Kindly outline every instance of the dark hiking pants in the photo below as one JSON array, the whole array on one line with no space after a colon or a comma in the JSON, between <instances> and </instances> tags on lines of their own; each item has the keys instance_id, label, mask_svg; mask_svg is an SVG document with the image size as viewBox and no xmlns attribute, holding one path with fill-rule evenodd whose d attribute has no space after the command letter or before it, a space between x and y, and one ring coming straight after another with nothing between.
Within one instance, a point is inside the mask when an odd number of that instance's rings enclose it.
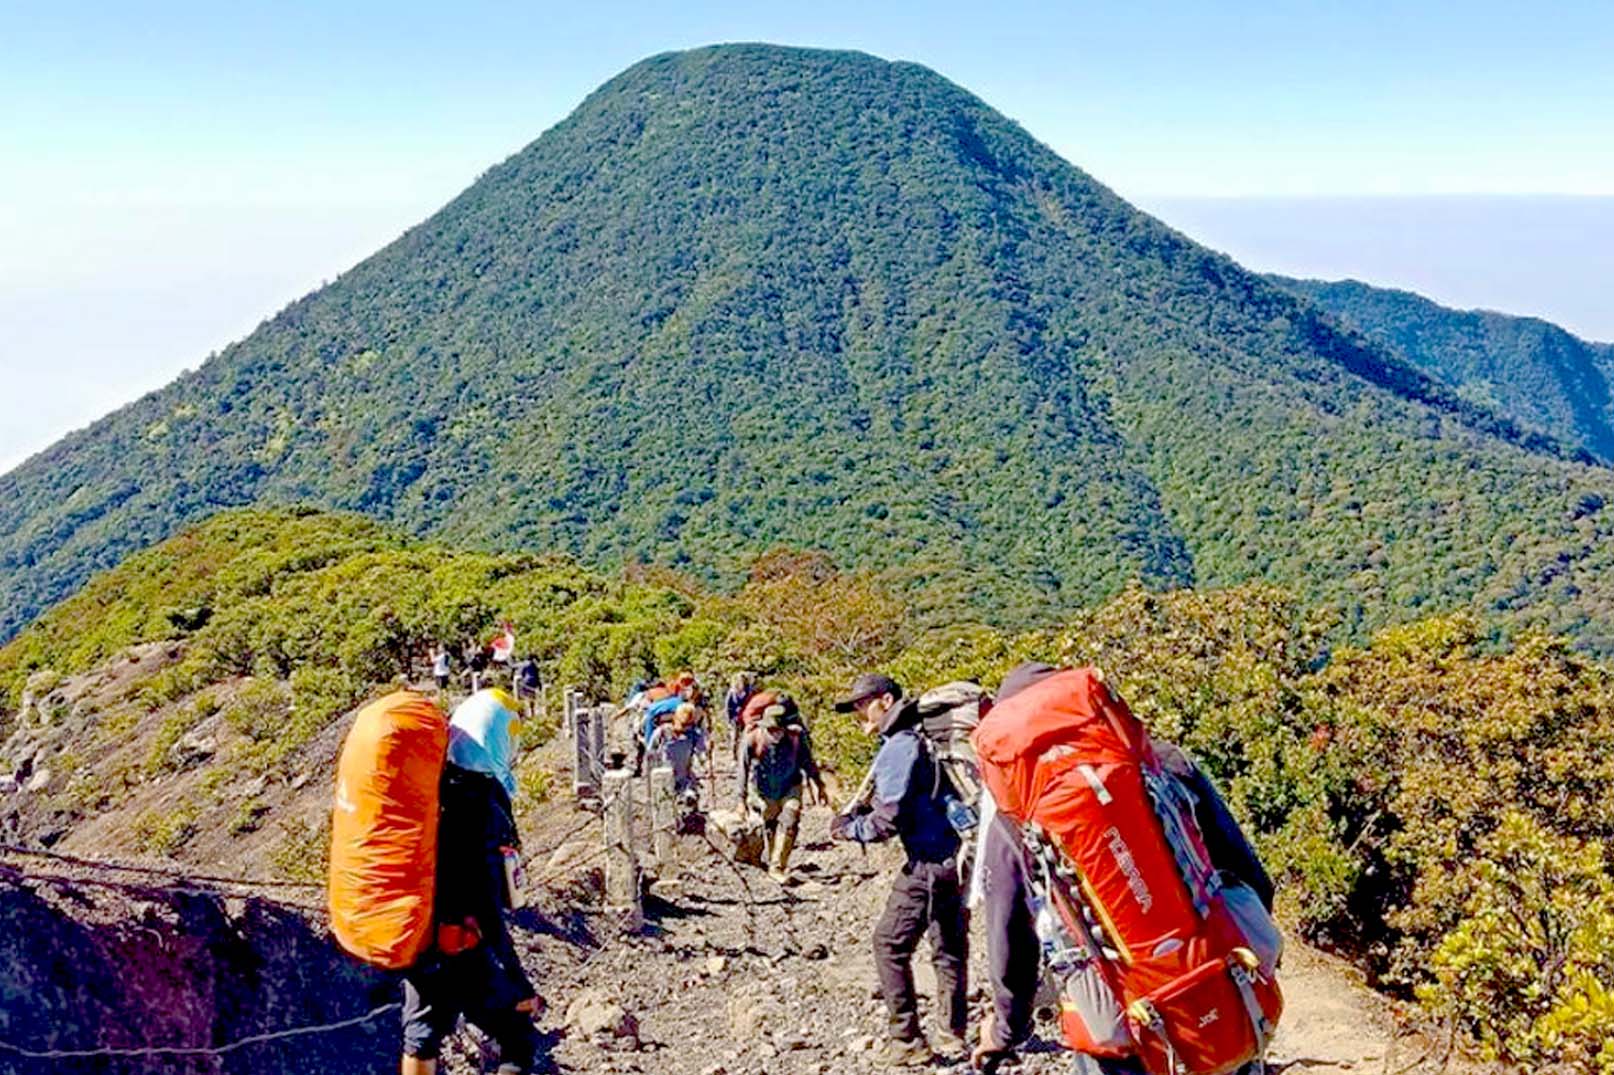
<instances>
[{"instance_id":1,"label":"dark hiking pants","mask_svg":"<svg viewBox=\"0 0 1614 1075\"><path fill-rule=\"evenodd\" d=\"M943 863L910 862L905 864L894 885L873 937L876 971L889 1013L889 1033L894 1039L911 1040L921 1035L911 961L920 939L927 931L938 985L938 1020L950 1032L963 1037L967 1024L967 920L955 861L950 859Z\"/></svg>"},{"instance_id":2,"label":"dark hiking pants","mask_svg":"<svg viewBox=\"0 0 1614 1075\"><path fill-rule=\"evenodd\" d=\"M484 944L453 957L432 953L403 974L403 1055L424 1060L438 1059L445 1039L454 1032L460 1015L494 1041L499 1051L500 1071L528 1072L532 1069L539 1039L530 1016L513 1008L526 991L511 980Z\"/></svg>"}]
</instances>

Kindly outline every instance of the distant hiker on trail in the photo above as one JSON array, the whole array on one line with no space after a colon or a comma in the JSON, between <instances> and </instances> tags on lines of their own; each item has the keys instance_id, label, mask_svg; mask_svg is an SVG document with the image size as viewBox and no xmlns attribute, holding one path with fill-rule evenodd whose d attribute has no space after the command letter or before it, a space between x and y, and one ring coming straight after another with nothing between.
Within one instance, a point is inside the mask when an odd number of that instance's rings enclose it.
<instances>
[{"instance_id":1,"label":"distant hiker on trail","mask_svg":"<svg viewBox=\"0 0 1614 1075\"><path fill-rule=\"evenodd\" d=\"M516 701L502 690L485 690L472 695L456 709L450 722L448 755L442 778L435 905L436 942L404 976L404 1075L434 1075L443 1040L454 1030L460 1015L497 1043L501 1075L523 1075L532 1070L537 1042L532 1020L543 1005L521 965L503 920L502 911L519 903L511 869L519 844L511 802L516 785L514 770L520 724Z\"/></svg>"},{"instance_id":2,"label":"distant hiker on trail","mask_svg":"<svg viewBox=\"0 0 1614 1075\"><path fill-rule=\"evenodd\" d=\"M747 812L761 822L765 835L765 856L770 876L781 884L789 880L789 861L797 835L801 816L804 784L810 783L822 804L829 800L813 756L808 732L793 703L769 705L746 736L746 746L742 756L742 778L747 789Z\"/></svg>"},{"instance_id":3,"label":"distant hiker on trail","mask_svg":"<svg viewBox=\"0 0 1614 1075\"><path fill-rule=\"evenodd\" d=\"M1047 897L1052 880L1029 848L1021 825L1001 811L989 790L983 792L976 867L968 902L983 911L992 997L971 1062L974 1068L988 1072L1013 1059L1015 1050L1029 1038L1045 960L1060 968L1054 975L1066 983L1060 1000L1067 1043L1076 1053L1078 1075L1147 1075L1099 955L1083 950L1085 942L1064 925ZM1262 907L1269 913L1274 895L1273 883L1212 783L1180 748L1157 740L1152 747L1166 771L1186 788L1194 802L1193 814L1214 867L1222 872L1224 890L1257 905L1239 916L1240 925L1253 924L1268 946L1282 946L1274 926L1261 926ZM1011 699L1068 670L1031 662L1012 670L998 692L995 713L1001 720ZM1100 809L1123 793L1115 775L1108 790L1096 767L1066 765L1077 787L1090 790ZM1178 881L1174 873L1160 879L1139 876L1138 883L1158 882L1157 892ZM1264 1069L1254 1061L1239 1070L1247 1075ZM1245 1006L1235 1002L1238 1017L1245 1014ZM1036 749L1048 756L1040 737ZM1046 789L1037 777L1023 777Z\"/></svg>"},{"instance_id":4,"label":"distant hiker on trail","mask_svg":"<svg viewBox=\"0 0 1614 1075\"><path fill-rule=\"evenodd\" d=\"M739 764L742 738L741 714L747 703L756 691L756 680L753 673L746 671L735 672L725 699L725 708L729 729L732 735L732 755L737 768Z\"/></svg>"},{"instance_id":5,"label":"distant hiker on trail","mask_svg":"<svg viewBox=\"0 0 1614 1075\"><path fill-rule=\"evenodd\" d=\"M515 696L523 705L523 711L528 720L534 718L538 695L541 685L541 676L536 658L530 653L516 666L512 674L512 682Z\"/></svg>"},{"instance_id":6,"label":"distant hiker on trail","mask_svg":"<svg viewBox=\"0 0 1614 1075\"><path fill-rule=\"evenodd\" d=\"M446 646L441 643L437 643L431 655L432 667L432 674L436 683L439 693L446 692L451 671L451 663L450 654Z\"/></svg>"},{"instance_id":7,"label":"distant hiker on trail","mask_svg":"<svg viewBox=\"0 0 1614 1075\"><path fill-rule=\"evenodd\" d=\"M466 674L468 678L469 688L473 694L481 690L489 668L490 660L489 652L485 647L473 645L468 653Z\"/></svg>"},{"instance_id":8,"label":"distant hiker on trail","mask_svg":"<svg viewBox=\"0 0 1614 1075\"><path fill-rule=\"evenodd\" d=\"M653 765L664 764L673 770L675 790L687 809L694 809L698 803L698 783L694 770L695 758L707 755L706 738L698 723L698 714L693 704L685 702L679 705L671 721L656 728L649 741L647 753Z\"/></svg>"},{"instance_id":9,"label":"distant hiker on trail","mask_svg":"<svg viewBox=\"0 0 1614 1075\"><path fill-rule=\"evenodd\" d=\"M958 867L960 838L946 815L945 784L918 730L918 701L904 698L900 685L882 674L859 675L846 696L835 704L838 712L858 712L867 733L881 735L881 745L873 764L874 786L870 800L832 822L831 838L869 843L899 837L907 856L873 934L876 972L888 1011L888 1039L881 1057L888 1063L900 1065L929 1063L933 1055L921 1030L911 963L920 938L928 932L938 988L938 1017L952 1052L966 1053L968 932Z\"/></svg>"},{"instance_id":10,"label":"distant hiker on trail","mask_svg":"<svg viewBox=\"0 0 1614 1075\"><path fill-rule=\"evenodd\" d=\"M685 672L669 681L651 686L635 699L642 707L643 716L634 733L636 753L634 775L642 774L644 761L650 740L656 728L671 721L680 705L697 703L699 691L694 675Z\"/></svg>"},{"instance_id":11,"label":"distant hiker on trail","mask_svg":"<svg viewBox=\"0 0 1614 1075\"><path fill-rule=\"evenodd\" d=\"M682 697L676 694L670 694L665 697L658 698L644 707L643 716L638 725L635 732L636 759L635 764L635 775L641 774L651 738L656 730L670 722L679 708L686 704Z\"/></svg>"}]
</instances>

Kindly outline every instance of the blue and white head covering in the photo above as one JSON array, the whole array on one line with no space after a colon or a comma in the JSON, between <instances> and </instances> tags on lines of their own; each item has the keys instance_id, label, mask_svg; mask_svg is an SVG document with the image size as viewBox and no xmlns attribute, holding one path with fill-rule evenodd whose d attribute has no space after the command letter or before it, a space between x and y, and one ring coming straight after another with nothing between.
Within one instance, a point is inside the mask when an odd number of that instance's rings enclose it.
<instances>
[{"instance_id":1,"label":"blue and white head covering","mask_svg":"<svg viewBox=\"0 0 1614 1075\"><path fill-rule=\"evenodd\" d=\"M507 692L497 689L484 689L471 695L456 708L450 721L448 761L462 768L491 775L513 796L516 792L515 765L520 720L518 704Z\"/></svg>"}]
</instances>

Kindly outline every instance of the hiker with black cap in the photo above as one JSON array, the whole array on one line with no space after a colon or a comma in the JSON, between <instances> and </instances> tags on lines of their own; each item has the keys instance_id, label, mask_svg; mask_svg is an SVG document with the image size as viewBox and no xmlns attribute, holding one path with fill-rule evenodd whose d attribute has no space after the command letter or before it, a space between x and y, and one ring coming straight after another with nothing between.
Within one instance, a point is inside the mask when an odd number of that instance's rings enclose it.
<instances>
[{"instance_id":1,"label":"hiker with black cap","mask_svg":"<svg viewBox=\"0 0 1614 1075\"><path fill-rule=\"evenodd\" d=\"M928 1064L933 1055L921 1031L911 961L922 935L928 932L938 987L938 1014L951 1052L966 1052L967 926L958 870L959 836L947 817L945 797L949 790L918 728L919 718L917 700L904 698L901 686L882 674L864 674L835 706L838 712L858 712L866 732L882 737L873 765L874 787L869 799L833 820L832 838L870 843L899 838L907 856L873 935L876 972L888 1010L888 1039L881 1057L890 1064Z\"/></svg>"}]
</instances>

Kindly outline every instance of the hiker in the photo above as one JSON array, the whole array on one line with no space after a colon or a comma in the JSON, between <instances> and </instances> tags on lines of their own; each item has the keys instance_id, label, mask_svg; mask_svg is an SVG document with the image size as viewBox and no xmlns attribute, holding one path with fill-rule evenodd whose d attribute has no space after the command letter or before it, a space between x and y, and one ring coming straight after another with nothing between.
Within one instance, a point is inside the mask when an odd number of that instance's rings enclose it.
<instances>
[{"instance_id":1,"label":"hiker","mask_svg":"<svg viewBox=\"0 0 1614 1075\"><path fill-rule=\"evenodd\" d=\"M672 694L651 702L643 709L643 717L635 731L636 762L634 771L636 776L642 774L644 761L649 749L649 744L656 730L670 722L678 709L687 703L678 694Z\"/></svg>"},{"instance_id":2,"label":"hiker","mask_svg":"<svg viewBox=\"0 0 1614 1075\"><path fill-rule=\"evenodd\" d=\"M747 812L761 819L765 835L765 858L771 878L782 884L789 880L788 866L800 823L804 784L810 784L822 804L829 800L813 756L808 731L792 703L769 705L748 734L742 757L742 775L747 791Z\"/></svg>"},{"instance_id":3,"label":"hiker","mask_svg":"<svg viewBox=\"0 0 1614 1075\"><path fill-rule=\"evenodd\" d=\"M658 727L671 721L680 706L687 704L694 705L698 724L701 704L698 685L693 674L685 672L666 683L650 688L641 696L644 700L643 718L635 731L636 760L634 774L641 775L650 740Z\"/></svg>"},{"instance_id":4,"label":"hiker","mask_svg":"<svg viewBox=\"0 0 1614 1075\"><path fill-rule=\"evenodd\" d=\"M1030 1037L1046 942L1039 932L1037 898L1034 892L1036 866L1025 845L1020 826L998 810L989 790L983 791L976 866L968 902L983 912L993 1001L982 1022L979 1042L970 1055L974 1069L990 1072L1013 1059L1015 1050ZM1227 876L1247 887L1269 913L1274 899L1274 885L1216 789L1183 750L1169 743L1155 742L1154 749L1167 771L1185 786L1195 799L1195 817L1213 864ZM1077 1075L1146 1075L1146 1069L1137 1056L1103 1056L1077 1051ZM1005 678L996 698L999 707L1021 692L1064 670L1033 662L1019 666ZM1098 967L1088 961L1070 973L1072 979L1081 979L1074 991L1084 996L1111 995ZM1257 1060L1239 1071L1247 1075L1263 1069Z\"/></svg>"},{"instance_id":5,"label":"hiker","mask_svg":"<svg viewBox=\"0 0 1614 1075\"><path fill-rule=\"evenodd\" d=\"M451 663L449 649L439 641L435 646L431 656L432 666L432 672L439 694L446 692L451 670Z\"/></svg>"},{"instance_id":6,"label":"hiker","mask_svg":"<svg viewBox=\"0 0 1614 1075\"><path fill-rule=\"evenodd\" d=\"M694 707L694 727L700 731L706 763L706 769L709 774L715 771L713 764L713 751L715 735L710 712L709 700L703 687L693 674L688 674L687 688L683 693L684 700Z\"/></svg>"},{"instance_id":7,"label":"hiker","mask_svg":"<svg viewBox=\"0 0 1614 1075\"><path fill-rule=\"evenodd\" d=\"M649 739L647 752L652 761L669 767L673 770L675 791L687 809L694 810L698 803L698 783L694 771L694 760L706 753L706 737L699 726L697 710L693 704L686 702L679 705L670 721L657 727Z\"/></svg>"},{"instance_id":8,"label":"hiker","mask_svg":"<svg viewBox=\"0 0 1614 1075\"><path fill-rule=\"evenodd\" d=\"M888 1012L888 1038L881 1056L886 1062L901 1065L929 1063L933 1055L920 1026L911 961L922 935L928 932L938 988L938 1013L950 1052L966 1054L967 919L960 887L958 860L961 840L947 816L946 785L918 728L918 701L904 698L901 686L885 675L867 674L858 677L846 696L836 703L837 712L858 712L866 732L882 737L873 765L874 787L869 800L834 818L831 838L869 843L899 837L907 856L873 934L876 972Z\"/></svg>"},{"instance_id":9,"label":"hiker","mask_svg":"<svg viewBox=\"0 0 1614 1075\"><path fill-rule=\"evenodd\" d=\"M747 671L741 671L734 674L725 699L725 709L729 727L732 735L732 756L738 771L742 739L741 714L746 704L756 691L755 675Z\"/></svg>"},{"instance_id":10,"label":"hiker","mask_svg":"<svg viewBox=\"0 0 1614 1075\"><path fill-rule=\"evenodd\" d=\"M537 1042L533 1021L543 1004L519 962L501 912L519 902L507 865L520 847L510 799L516 787L513 769L520 727L516 701L500 689L475 693L456 709L450 722L448 754L441 781L435 901L436 939L425 955L404 973L402 1075L434 1075L443 1040L454 1030L460 1015L494 1041L499 1049L500 1075L523 1075L532 1070Z\"/></svg>"},{"instance_id":11,"label":"hiker","mask_svg":"<svg viewBox=\"0 0 1614 1075\"><path fill-rule=\"evenodd\" d=\"M482 688L484 678L488 671L490 663L489 651L485 647L472 645L467 661L467 674L471 694L478 693Z\"/></svg>"},{"instance_id":12,"label":"hiker","mask_svg":"<svg viewBox=\"0 0 1614 1075\"><path fill-rule=\"evenodd\" d=\"M529 654L517 665L512 674L512 684L516 699L523 703L523 712L529 721L534 716L538 694L541 684L541 677L536 657Z\"/></svg>"}]
</instances>

